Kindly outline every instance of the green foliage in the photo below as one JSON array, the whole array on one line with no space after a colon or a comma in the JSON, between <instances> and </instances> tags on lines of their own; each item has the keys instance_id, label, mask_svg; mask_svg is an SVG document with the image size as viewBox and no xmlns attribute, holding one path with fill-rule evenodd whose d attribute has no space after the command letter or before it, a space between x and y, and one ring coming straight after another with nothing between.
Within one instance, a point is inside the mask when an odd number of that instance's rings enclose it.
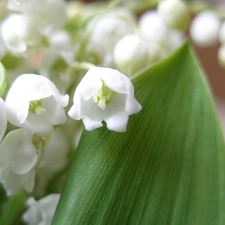
<instances>
[{"instance_id":1,"label":"green foliage","mask_svg":"<svg viewBox=\"0 0 225 225\"><path fill-rule=\"evenodd\" d=\"M195 58L187 43L186 44L166 60L143 72L133 79L137 98L143 108L139 114L130 117L127 133L115 133L104 128L98 129L92 132L84 131L78 148L75 154L69 173L52 225L102 225L106 224L115 225L135 224L144 225L225 225L225 151L223 139L207 85L196 62Z\"/></svg>"},{"instance_id":2,"label":"green foliage","mask_svg":"<svg viewBox=\"0 0 225 225\"><path fill-rule=\"evenodd\" d=\"M3 208L0 217L0 224L3 225L8 225L17 224L17 225L21 224L20 221L21 218L17 218L22 215L21 214L22 210L23 212L25 200L25 195L24 191L20 191L20 192L16 194L9 197L8 198L4 205L3 203Z\"/></svg>"},{"instance_id":3,"label":"green foliage","mask_svg":"<svg viewBox=\"0 0 225 225\"><path fill-rule=\"evenodd\" d=\"M0 97L3 95L6 89L7 85L7 80L6 71L2 63L0 61Z\"/></svg>"}]
</instances>

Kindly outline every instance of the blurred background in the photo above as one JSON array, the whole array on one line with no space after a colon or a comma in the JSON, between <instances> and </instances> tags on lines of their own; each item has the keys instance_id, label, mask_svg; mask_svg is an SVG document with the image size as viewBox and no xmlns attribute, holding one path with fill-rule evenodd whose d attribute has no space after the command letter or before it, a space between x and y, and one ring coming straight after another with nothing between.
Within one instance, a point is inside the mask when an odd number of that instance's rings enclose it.
<instances>
[{"instance_id":1,"label":"blurred background","mask_svg":"<svg viewBox=\"0 0 225 225\"><path fill-rule=\"evenodd\" d=\"M222 128L223 133L225 138L225 69L220 66L218 60L218 56L217 56L220 45L219 43L216 45L212 47L200 47L195 44L192 41L192 45L195 52L198 58L199 64L200 64L208 82L213 98ZM220 9L224 17L225 7L225 0L203 0L199 1L193 0L186 0L187 4L195 4L195 8L199 3L199 8L204 7L202 3L205 3L209 5L209 7ZM96 2L96 0L87 0L83 2ZM149 0L150 3L150 1L155 2L154 0ZM194 18L194 14L193 13L192 18ZM140 3L143 1L139 1Z\"/></svg>"}]
</instances>

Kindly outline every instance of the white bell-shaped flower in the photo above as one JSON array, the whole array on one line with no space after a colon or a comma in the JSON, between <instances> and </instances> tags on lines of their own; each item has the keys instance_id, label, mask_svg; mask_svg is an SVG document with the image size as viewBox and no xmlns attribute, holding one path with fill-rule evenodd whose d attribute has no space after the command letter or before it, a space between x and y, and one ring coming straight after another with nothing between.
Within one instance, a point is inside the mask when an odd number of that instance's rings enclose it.
<instances>
[{"instance_id":1,"label":"white bell-shaped flower","mask_svg":"<svg viewBox=\"0 0 225 225\"><path fill-rule=\"evenodd\" d=\"M51 194L37 201L32 197L30 197L27 201L28 209L23 215L23 220L29 225L51 225L52 220L60 197L60 194Z\"/></svg>"},{"instance_id":2,"label":"white bell-shaped flower","mask_svg":"<svg viewBox=\"0 0 225 225\"><path fill-rule=\"evenodd\" d=\"M109 67L113 67L113 60L112 55L113 49L118 40L126 34L133 33L133 29L131 25L134 21L133 20L132 15L127 14L126 11L120 10L116 10L103 16L99 18L92 20L89 27L90 31L90 36L89 41L87 45L86 50L88 60L95 64Z\"/></svg>"},{"instance_id":3,"label":"white bell-shaped flower","mask_svg":"<svg viewBox=\"0 0 225 225\"><path fill-rule=\"evenodd\" d=\"M28 17L24 15L20 14L10 14L2 23L1 28L2 38L4 42L7 49L13 54L21 54L25 53L28 49L29 47L33 46L38 42L39 38L39 34L37 30L34 22Z\"/></svg>"},{"instance_id":4,"label":"white bell-shaped flower","mask_svg":"<svg viewBox=\"0 0 225 225\"><path fill-rule=\"evenodd\" d=\"M75 49L72 45L70 40L69 35L66 31L61 30L57 30L53 32L47 37L48 39L49 45L50 45L48 49L47 48L43 54L43 55L40 66L40 69L43 75L49 76L50 71L52 66L56 63L58 59L62 59L62 60L65 64L70 65L74 63L75 53ZM65 79L66 77L64 72L62 76ZM61 83L64 82L65 84L65 80L64 81L60 81Z\"/></svg>"},{"instance_id":5,"label":"white bell-shaped flower","mask_svg":"<svg viewBox=\"0 0 225 225\"><path fill-rule=\"evenodd\" d=\"M102 119L107 123L107 128L114 131L121 132L125 132L128 120L129 115L137 113L141 110L141 106L134 97L134 88L129 78L124 75L118 71L113 69L107 68L94 67L88 71L79 84L75 92L73 100L73 105L68 113L70 117L76 120L82 119L84 123L86 129L90 131L94 129L102 126Z\"/></svg>"},{"instance_id":6,"label":"white bell-shaped flower","mask_svg":"<svg viewBox=\"0 0 225 225\"><path fill-rule=\"evenodd\" d=\"M1 97L0 100L0 143L5 133L7 126L7 121L6 108L5 103Z\"/></svg>"},{"instance_id":7,"label":"white bell-shaped flower","mask_svg":"<svg viewBox=\"0 0 225 225\"><path fill-rule=\"evenodd\" d=\"M121 38L115 46L113 54L115 63L118 68L121 72L126 74L128 75L132 75L157 61L158 60L162 58L162 54L161 53L162 51L159 46L153 43L149 43L137 35L133 34L129 34Z\"/></svg>"},{"instance_id":8,"label":"white bell-shaped flower","mask_svg":"<svg viewBox=\"0 0 225 225\"><path fill-rule=\"evenodd\" d=\"M63 107L67 106L68 102L68 95L61 95L55 85L47 78L43 76L34 74L23 74L16 79L10 89L7 95L6 99L7 113L9 122L17 126L26 128L32 133L36 133L40 136L46 136L52 132L53 125L62 124L66 121L66 116Z\"/></svg>"},{"instance_id":9,"label":"white bell-shaped flower","mask_svg":"<svg viewBox=\"0 0 225 225\"><path fill-rule=\"evenodd\" d=\"M181 32L176 30L169 29L165 24L161 16L158 12L157 10L149 10L144 13L140 16L139 23L138 23L140 31L141 36L146 40L151 43L154 43L158 45L163 49L164 49L165 53L168 54L172 52L183 43L184 39L183 36L185 35Z\"/></svg>"},{"instance_id":10,"label":"white bell-shaped flower","mask_svg":"<svg viewBox=\"0 0 225 225\"><path fill-rule=\"evenodd\" d=\"M190 35L194 43L202 47L207 47L215 45L218 41L219 30L220 28L221 22L219 16L215 12L208 10L206 11L201 12L197 15L196 15L192 22L190 26Z\"/></svg>"},{"instance_id":11,"label":"white bell-shaped flower","mask_svg":"<svg viewBox=\"0 0 225 225\"><path fill-rule=\"evenodd\" d=\"M14 194L20 190L23 186L29 192L33 190L34 184L35 174L35 170L39 163L42 157L44 148L44 141L39 137L26 132L22 129L18 129L10 132L5 137L0 145L0 180L3 184L3 185L6 190L8 195Z\"/></svg>"}]
</instances>

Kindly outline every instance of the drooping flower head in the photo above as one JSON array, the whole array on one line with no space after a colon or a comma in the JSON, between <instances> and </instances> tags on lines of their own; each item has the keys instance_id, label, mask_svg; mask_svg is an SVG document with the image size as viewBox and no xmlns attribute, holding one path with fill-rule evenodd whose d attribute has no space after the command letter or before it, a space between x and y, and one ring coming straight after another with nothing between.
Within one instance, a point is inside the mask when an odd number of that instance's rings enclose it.
<instances>
[{"instance_id":1,"label":"drooping flower head","mask_svg":"<svg viewBox=\"0 0 225 225\"><path fill-rule=\"evenodd\" d=\"M116 70L106 68L94 67L88 71L78 86L75 92L73 102L74 103L68 113L70 117L76 120L82 119L84 123L86 129L90 131L94 129L103 126L102 121L105 121L109 130L120 132L125 132L128 120L129 115L139 112L141 110L141 106L134 97L134 89L133 85L128 77Z\"/></svg>"},{"instance_id":2,"label":"drooping flower head","mask_svg":"<svg viewBox=\"0 0 225 225\"><path fill-rule=\"evenodd\" d=\"M28 191L31 192L33 189L35 181L35 171L42 157L44 149L44 143L43 139L36 135L30 134L32 133L28 133L23 129L18 129L8 133L1 143L0 146L0 181L3 185L8 195L15 194L23 187Z\"/></svg>"},{"instance_id":3,"label":"drooping flower head","mask_svg":"<svg viewBox=\"0 0 225 225\"><path fill-rule=\"evenodd\" d=\"M37 201L32 197L31 197L27 200L28 210L23 214L23 218L25 222L26 220L26 224L32 225L36 224L41 225L50 225L52 221L53 216L60 197L60 194L51 194Z\"/></svg>"},{"instance_id":4,"label":"drooping flower head","mask_svg":"<svg viewBox=\"0 0 225 225\"><path fill-rule=\"evenodd\" d=\"M66 116L63 108L68 104L68 95L61 95L55 85L47 78L43 76L34 74L23 74L17 78L11 87L6 98L6 102L8 118L9 122L17 126L22 127L29 129L32 133L36 133L41 136L47 136L52 130L54 125L61 124L66 121Z\"/></svg>"},{"instance_id":5,"label":"drooping flower head","mask_svg":"<svg viewBox=\"0 0 225 225\"><path fill-rule=\"evenodd\" d=\"M36 28L34 21L28 17L24 15L20 14L10 14L2 23L1 28L2 38L6 47L7 50L13 54L17 55L22 54L28 51L28 49L38 43L39 39L39 34Z\"/></svg>"}]
</instances>

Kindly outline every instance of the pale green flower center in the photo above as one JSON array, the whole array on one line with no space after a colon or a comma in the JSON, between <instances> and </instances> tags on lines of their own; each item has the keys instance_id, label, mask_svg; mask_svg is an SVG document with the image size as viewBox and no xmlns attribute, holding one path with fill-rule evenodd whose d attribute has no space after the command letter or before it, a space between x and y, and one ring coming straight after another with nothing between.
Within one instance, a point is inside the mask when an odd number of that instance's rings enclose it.
<instances>
[{"instance_id":1,"label":"pale green flower center","mask_svg":"<svg viewBox=\"0 0 225 225\"><path fill-rule=\"evenodd\" d=\"M29 111L30 113L34 113L39 115L44 113L46 110L46 109L42 107L42 101L40 100L32 100L34 101L30 101L29 106Z\"/></svg>"},{"instance_id":2,"label":"pale green flower center","mask_svg":"<svg viewBox=\"0 0 225 225\"><path fill-rule=\"evenodd\" d=\"M113 98L115 94L115 92L106 86L104 81L102 80L101 79L102 83L102 87L93 95L93 101L98 104L99 107L103 110L105 110L106 106Z\"/></svg>"}]
</instances>

